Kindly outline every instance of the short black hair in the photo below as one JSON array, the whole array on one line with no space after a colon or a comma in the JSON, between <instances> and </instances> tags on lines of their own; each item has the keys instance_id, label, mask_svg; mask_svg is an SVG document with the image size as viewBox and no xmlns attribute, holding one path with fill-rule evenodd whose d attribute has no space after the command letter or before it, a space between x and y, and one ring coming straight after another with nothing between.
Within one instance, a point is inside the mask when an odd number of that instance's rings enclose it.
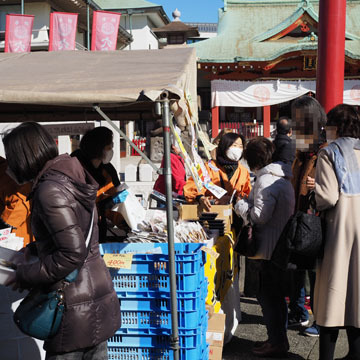
<instances>
[{"instance_id":1,"label":"short black hair","mask_svg":"<svg viewBox=\"0 0 360 360\"><path fill-rule=\"evenodd\" d=\"M276 124L276 126L277 134L286 135L289 133L292 127L292 123L290 118L286 116L282 116L284 117L280 117Z\"/></svg>"},{"instance_id":2,"label":"short black hair","mask_svg":"<svg viewBox=\"0 0 360 360\"><path fill-rule=\"evenodd\" d=\"M227 158L226 156L226 152L233 144L236 140L240 138L242 141L243 147L245 147L245 139L243 135L236 133L230 132L232 133L227 133L222 136L219 143L217 150L217 157L219 156L225 159Z\"/></svg>"},{"instance_id":3,"label":"short black hair","mask_svg":"<svg viewBox=\"0 0 360 360\"><path fill-rule=\"evenodd\" d=\"M260 169L272 162L272 159L275 148L274 144L271 141L264 137L259 137L252 139L248 142L244 151L244 158L247 162L250 169L255 170Z\"/></svg>"},{"instance_id":4,"label":"short black hair","mask_svg":"<svg viewBox=\"0 0 360 360\"><path fill-rule=\"evenodd\" d=\"M358 113L355 107L350 105L344 104L339 104L329 111L327 115L328 120L326 126L337 126L337 135L340 137L347 137L360 138L360 118Z\"/></svg>"},{"instance_id":5,"label":"short black hair","mask_svg":"<svg viewBox=\"0 0 360 360\"><path fill-rule=\"evenodd\" d=\"M80 142L80 148L82 153L88 160L92 160L97 158L100 159L103 157L103 151L106 146L111 144L113 140L113 134L111 130L106 127L100 126L86 132Z\"/></svg>"},{"instance_id":6,"label":"short black hair","mask_svg":"<svg viewBox=\"0 0 360 360\"><path fill-rule=\"evenodd\" d=\"M33 122L25 122L6 133L3 137L3 142L8 165L10 169L16 177L19 183L24 183L34 180L48 161L54 158L58 155L58 148L53 138L44 127L37 123Z\"/></svg>"},{"instance_id":7,"label":"short black hair","mask_svg":"<svg viewBox=\"0 0 360 360\"><path fill-rule=\"evenodd\" d=\"M295 115L297 110L301 112L302 117L301 124L297 121L293 124L296 130L301 129L304 133L304 135L309 135L313 134L314 124L316 125L319 134L321 134L321 129L326 123L326 114L323 108L319 102L315 98L308 95L303 95L294 101L291 106L292 120L296 119Z\"/></svg>"}]
</instances>

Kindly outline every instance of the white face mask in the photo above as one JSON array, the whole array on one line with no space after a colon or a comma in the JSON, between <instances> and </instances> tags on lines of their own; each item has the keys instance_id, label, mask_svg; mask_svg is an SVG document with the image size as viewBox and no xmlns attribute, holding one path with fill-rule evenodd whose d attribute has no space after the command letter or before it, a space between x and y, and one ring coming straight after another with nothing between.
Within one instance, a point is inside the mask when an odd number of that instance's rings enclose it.
<instances>
[{"instance_id":1,"label":"white face mask","mask_svg":"<svg viewBox=\"0 0 360 360\"><path fill-rule=\"evenodd\" d=\"M105 154L102 161L103 164L109 164L112 159L114 153L112 148L111 150L105 152Z\"/></svg>"},{"instance_id":2,"label":"white face mask","mask_svg":"<svg viewBox=\"0 0 360 360\"><path fill-rule=\"evenodd\" d=\"M243 150L237 147L231 147L226 151L226 155L229 160L234 161L239 161L242 155L243 151Z\"/></svg>"}]
</instances>

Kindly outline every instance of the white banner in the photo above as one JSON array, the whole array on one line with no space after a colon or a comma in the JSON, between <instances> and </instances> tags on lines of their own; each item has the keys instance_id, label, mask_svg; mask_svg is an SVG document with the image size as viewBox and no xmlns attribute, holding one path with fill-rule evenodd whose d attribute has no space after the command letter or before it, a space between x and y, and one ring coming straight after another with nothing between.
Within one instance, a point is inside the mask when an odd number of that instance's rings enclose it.
<instances>
[{"instance_id":1,"label":"white banner","mask_svg":"<svg viewBox=\"0 0 360 360\"><path fill-rule=\"evenodd\" d=\"M212 102L212 107L221 106L248 107L259 107L278 104L292 100L305 94L310 91L315 93L316 89L316 81L286 81L280 80L252 82L246 81L215 80L211 82ZM344 103L352 105L360 105L360 80L344 80Z\"/></svg>"}]
</instances>

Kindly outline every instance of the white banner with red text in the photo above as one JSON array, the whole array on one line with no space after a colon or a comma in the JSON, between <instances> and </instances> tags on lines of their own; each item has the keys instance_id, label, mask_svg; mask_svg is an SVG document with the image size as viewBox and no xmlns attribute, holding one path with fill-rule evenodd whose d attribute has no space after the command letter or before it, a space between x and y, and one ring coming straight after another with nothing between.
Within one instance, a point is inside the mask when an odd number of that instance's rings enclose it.
<instances>
[{"instance_id":1,"label":"white banner with red text","mask_svg":"<svg viewBox=\"0 0 360 360\"><path fill-rule=\"evenodd\" d=\"M304 81L300 80L296 81L274 80L270 81L257 81L253 82L245 81L213 80L211 83L211 107L221 106L248 107L259 107L273 105L283 103L292 100L310 92L316 93L316 81ZM351 105L360 105L360 80L344 80L344 94L343 103Z\"/></svg>"}]
</instances>

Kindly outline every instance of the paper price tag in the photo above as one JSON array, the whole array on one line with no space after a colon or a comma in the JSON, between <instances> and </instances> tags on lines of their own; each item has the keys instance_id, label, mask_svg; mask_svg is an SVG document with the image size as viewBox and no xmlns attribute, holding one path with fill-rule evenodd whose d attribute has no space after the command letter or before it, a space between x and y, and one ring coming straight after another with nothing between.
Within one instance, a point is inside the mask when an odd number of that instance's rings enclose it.
<instances>
[{"instance_id":1,"label":"paper price tag","mask_svg":"<svg viewBox=\"0 0 360 360\"><path fill-rule=\"evenodd\" d=\"M107 267L115 268L120 269L131 269L133 254L131 253L127 253L129 254L105 254L103 258Z\"/></svg>"},{"instance_id":2,"label":"paper price tag","mask_svg":"<svg viewBox=\"0 0 360 360\"><path fill-rule=\"evenodd\" d=\"M220 254L216 252L212 249L207 247L202 247L201 250L205 252L211 256L212 258L216 260L220 255Z\"/></svg>"},{"instance_id":3,"label":"paper price tag","mask_svg":"<svg viewBox=\"0 0 360 360\"><path fill-rule=\"evenodd\" d=\"M1 229L0 232L0 241L3 241L8 239L11 234L11 228L4 228L6 229Z\"/></svg>"}]
</instances>

